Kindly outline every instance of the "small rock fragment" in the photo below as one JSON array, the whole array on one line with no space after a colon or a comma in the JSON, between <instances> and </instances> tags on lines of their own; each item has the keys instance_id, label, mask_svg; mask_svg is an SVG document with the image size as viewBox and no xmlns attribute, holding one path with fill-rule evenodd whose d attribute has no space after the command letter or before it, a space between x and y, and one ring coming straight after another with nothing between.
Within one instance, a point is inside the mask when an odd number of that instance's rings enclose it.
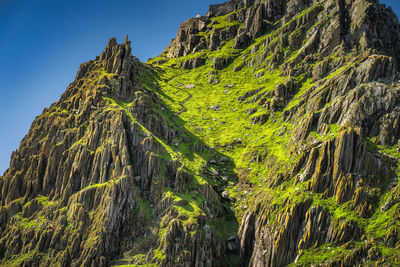
<instances>
[{"instance_id":1,"label":"small rock fragment","mask_svg":"<svg viewBox=\"0 0 400 267\"><path fill-rule=\"evenodd\" d=\"M192 89L196 87L196 85L192 84L187 84L186 86L185 84L185 89Z\"/></svg>"}]
</instances>

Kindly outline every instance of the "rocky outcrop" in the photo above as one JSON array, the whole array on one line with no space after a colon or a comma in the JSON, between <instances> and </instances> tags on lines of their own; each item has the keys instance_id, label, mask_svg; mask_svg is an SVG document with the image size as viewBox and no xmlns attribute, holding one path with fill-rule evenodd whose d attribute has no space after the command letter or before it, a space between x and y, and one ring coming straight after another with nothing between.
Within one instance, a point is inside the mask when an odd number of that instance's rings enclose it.
<instances>
[{"instance_id":1,"label":"rocky outcrop","mask_svg":"<svg viewBox=\"0 0 400 267\"><path fill-rule=\"evenodd\" d=\"M231 59L230 58L222 57L217 57L213 59L213 67L217 70L221 70L228 66L231 61Z\"/></svg>"},{"instance_id":2,"label":"rocky outcrop","mask_svg":"<svg viewBox=\"0 0 400 267\"><path fill-rule=\"evenodd\" d=\"M369 48L381 49L386 50L392 56L398 56L399 52L398 44L400 40L398 20L392 10L386 8L376 0L361 0L352 2L339 1L341 20L345 22L343 29L343 31L347 36L348 45L352 47L358 44L364 49L368 47Z\"/></svg>"},{"instance_id":3,"label":"rocky outcrop","mask_svg":"<svg viewBox=\"0 0 400 267\"><path fill-rule=\"evenodd\" d=\"M309 199L303 203L289 207L284 207L283 215L278 219L277 228L272 228L268 218L265 216L257 216L259 211L261 215L272 211L267 208L246 214L243 220L239 232L241 257L240 266L282 266L294 261L298 250L298 242L301 232L300 230L304 220L305 216L310 204Z\"/></svg>"},{"instance_id":4,"label":"rocky outcrop","mask_svg":"<svg viewBox=\"0 0 400 267\"><path fill-rule=\"evenodd\" d=\"M341 1L302 1L296 0L285 2L272 0L264 1L244 1L232 0L225 3L211 6L206 16L189 19L180 26L177 36L163 52L168 58L186 56L200 51L203 49L218 50L227 42L234 39L233 48L242 49L250 45L255 38L265 35L269 31L275 32L267 36L262 44L264 48L262 53L254 60L258 62L249 62L250 67L256 64L263 65L266 58L269 58L267 65L274 67L281 64L285 59L290 59L281 68L284 72L297 71L304 58L311 61L316 54L320 54L325 57L334 54L342 53L346 49L358 49L363 50L376 49L393 58L398 66L398 59L400 36L400 28L396 17L391 9L386 8L375 0ZM314 79L322 78L336 63L328 59L315 66L313 73ZM283 53L281 48L289 46L289 51ZM299 10L304 11L299 15ZM293 57L294 52L298 53ZM187 68L187 64L182 65Z\"/></svg>"},{"instance_id":5,"label":"rocky outcrop","mask_svg":"<svg viewBox=\"0 0 400 267\"><path fill-rule=\"evenodd\" d=\"M273 0L265 1L241 1L233 0L222 4L215 5L211 5L205 17L198 17L190 19L181 24L177 36L164 51L168 57L179 57L200 51L202 49L207 48L212 51L220 48L223 44L232 39L236 38L235 43L235 48L243 48L251 43L251 38L260 36L268 30L274 22L283 15L284 8L282 2ZM214 18L226 16L229 22L227 27L220 27ZM206 33L206 37L202 37L200 33ZM244 28L238 27L244 24Z\"/></svg>"},{"instance_id":6,"label":"rocky outcrop","mask_svg":"<svg viewBox=\"0 0 400 267\"><path fill-rule=\"evenodd\" d=\"M210 5L209 9L206 15L207 17L211 17L222 16L226 15L234 11L235 9L235 4L233 1L231 1L227 2L222 4Z\"/></svg>"},{"instance_id":7,"label":"rocky outcrop","mask_svg":"<svg viewBox=\"0 0 400 267\"><path fill-rule=\"evenodd\" d=\"M199 67L205 64L206 60L204 58L198 57L197 58L193 58L181 63L181 68L186 69L194 69Z\"/></svg>"},{"instance_id":8,"label":"rocky outcrop","mask_svg":"<svg viewBox=\"0 0 400 267\"><path fill-rule=\"evenodd\" d=\"M383 192L391 192L384 185L396 179L395 169L398 164L396 158L376 152L374 145L392 146L398 143L397 119L398 115L398 87L391 84L397 77L398 52L392 52L397 49L398 21L393 28L391 19L379 19L384 12L389 18L394 18L390 11L373 1L354 1L350 3L338 1L337 6L328 7L331 3L311 6L302 18L297 17L297 21L281 19L287 23L264 43L264 55L248 63L250 67L263 66L267 57L267 65L273 63L286 75L294 77L304 73L314 81L313 86L302 94L295 106L286 108L300 88L298 79L277 86L274 92L247 94L237 100L242 101L254 95L252 103L257 102L273 114L283 110L282 120L295 124L289 146L293 145L299 149L292 150L304 155L297 162L290 173L283 177L294 178L294 186L306 185L305 192L312 192L327 200L333 199L337 204L349 207L360 218L375 221L380 197ZM309 198L293 195L299 204L291 204L288 196L282 208L267 197L260 197L244 215L240 225L241 266L280 266L303 260L305 251L316 250L325 244L346 246L363 239L366 234L364 226L357 221L337 217L328 206L309 205ZM360 264L369 258L382 259L382 255L371 247L355 249L348 257L325 266ZM343 47L352 48L359 46L360 52L348 62L334 60L326 55L344 53ZM375 23L393 33L392 37L382 36L373 28ZM299 50L296 55L284 54L280 48L289 45ZM340 15L324 22L323 14L327 12ZM338 133L332 133L329 125L342 126ZM310 135L314 131L322 136L322 141L317 141ZM303 35L302 24L314 29ZM313 59L316 53L324 54L325 58ZM297 205L305 205L298 213ZM278 181L282 181L282 176L276 175ZM368 141L373 136L375 144ZM300 220L300 226L292 220ZM385 230L389 236L393 231ZM387 48L382 47L382 43L386 43ZM307 146L299 146L303 141ZM389 201L387 208L394 202ZM308 61L317 63L308 65ZM326 25L323 30L319 25ZM294 233L292 237L286 233ZM285 225L283 221L291 224Z\"/></svg>"},{"instance_id":9,"label":"rocky outcrop","mask_svg":"<svg viewBox=\"0 0 400 267\"><path fill-rule=\"evenodd\" d=\"M322 193L328 197L334 197L339 204L347 201L353 198L357 206L362 204L358 196L360 191L357 189L362 186L376 186L392 179L395 175L391 168L391 159L380 156L378 157L367 150L366 144L364 143L362 138L357 131L350 129L339 133L336 139L329 140L323 143L318 152L319 156L315 156L315 153L311 153L309 158L305 167L305 171L298 179L306 182L309 178L308 189L317 193Z\"/></svg>"},{"instance_id":10,"label":"rocky outcrop","mask_svg":"<svg viewBox=\"0 0 400 267\"><path fill-rule=\"evenodd\" d=\"M130 42L126 40L124 44L118 44L115 39L111 39L102 54L93 61L82 64L74 82L69 86L59 101L52 105L36 118L17 151L12 154L10 167L0 182L0 217L1 221L0 252L1 264L8 264L20 255L27 254L32 256L19 259L21 265L100 266L109 266L113 260L136 246L139 240L148 234L150 227L162 228L159 221L151 221L155 213L152 208L165 199L166 188L173 188L182 193L188 193L187 184L193 183L192 176L180 169L181 163L164 159L161 155L167 153L161 141L169 143L179 130L168 123L165 118L152 110L153 103L161 103L154 93L146 89L140 82L139 75L151 75L151 71L131 55ZM200 233L210 219L200 213L196 221L183 227L175 210L182 202L172 202L168 213L158 214L168 229L163 239L154 239L150 246L169 255L164 259L150 254L141 261L168 265L173 264L206 265L215 258L224 258L225 248L222 242L209 227L205 239ZM214 210L219 208L215 204L218 199L212 198ZM210 192L203 196L209 200ZM203 207L209 207L206 200ZM185 251L184 256L176 258ZM195 234L190 233L196 229Z\"/></svg>"},{"instance_id":11,"label":"rocky outcrop","mask_svg":"<svg viewBox=\"0 0 400 267\"><path fill-rule=\"evenodd\" d=\"M182 24L179 29L177 36L165 50L168 54L168 57L176 57L185 56L192 52L199 51L207 46L201 41L201 37L197 34L205 29L207 20L204 16L203 17L190 19Z\"/></svg>"}]
</instances>

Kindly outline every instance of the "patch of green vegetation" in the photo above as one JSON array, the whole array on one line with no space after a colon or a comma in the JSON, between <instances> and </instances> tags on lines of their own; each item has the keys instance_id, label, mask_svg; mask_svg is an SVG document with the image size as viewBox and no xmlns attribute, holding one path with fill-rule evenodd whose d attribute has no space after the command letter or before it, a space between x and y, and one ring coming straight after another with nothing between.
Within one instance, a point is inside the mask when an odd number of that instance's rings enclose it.
<instances>
[{"instance_id":1,"label":"patch of green vegetation","mask_svg":"<svg viewBox=\"0 0 400 267\"><path fill-rule=\"evenodd\" d=\"M68 118L73 115L67 110L59 107L55 106L56 107L49 108L47 115L49 116L53 116L58 117Z\"/></svg>"},{"instance_id":2,"label":"patch of green vegetation","mask_svg":"<svg viewBox=\"0 0 400 267\"><path fill-rule=\"evenodd\" d=\"M43 216L36 217L32 219L25 218L20 215L16 215L15 218L19 219L18 224L18 226L24 229L33 229L37 231L43 230L47 225L49 221Z\"/></svg>"},{"instance_id":3,"label":"patch of green vegetation","mask_svg":"<svg viewBox=\"0 0 400 267\"><path fill-rule=\"evenodd\" d=\"M115 182L117 182L117 180L110 180L108 181L103 183L91 184L86 187L85 187L79 191L81 191L86 190L94 188L98 188L107 186L113 184Z\"/></svg>"},{"instance_id":4,"label":"patch of green vegetation","mask_svg":"<svg viewBox=\"0 0 400 267\"><path fill-rule=\"evenodd\" d=\"M153 250L154 259L156 259L160 262L162 262L165 258L166 256L164 252L158 249L154 249L156 250Z\"/></svg>"},{"instance_id":5,"label":"patch of green vegetation","mask_svg":"<svg viewBox=\"0 0 400 267\"><path fill-rule=\"evenodd\" d=\"M141 213L145 215L147 221L151 221L153 217L153 214L152 209L148 200L145 200L139 197L138 202Z\"/></svg>"},{"instance_id":6,"label":"patch of green vegetation","mask_svg":"<svg viewBox=\"0 0 400 267\"><path fill-rule=\"evenodd\" d=\"M231 19L230 19L235 12L232 12L232 13L222 16L215 17L211 19L210 27L211 25L212 27L212 28L216 30L219 29L225 29L234 26L239 25L237 26L242 26L242 24L238 21Z\"/></svg>"},{"instance_id":7,"label":"patch of green vegetation","mask_svg":"<svg viewBox=\"0 0 400 267\"><path fill-rule=\"evenodd\" d=\"M35 262L33 261L44 257L45 257L45 254L44 253L40 253L36 248L35 250L31 250L21 254L22 255L17 255L8 260L0 260L0 265L3 266L16 267L20 266L24 263L29 262Z\"/></svg>"},{"instance_id":8,"label":"patch of green vegetation","mask_svg":"<svg viewBox=\"0 0 400 267\"><path fill-rule=\"evenodd\" d=\"M296 266L315 265L319 265L323 263L326 263L334 261L336 259L344 258L345 256L350 255L355 252L363 246L363 243L359 242L355 242L352 249L346 249L342 247L331 244L325 244L319 247L306 250L300 252L300 256L298 260L294 263L288 266Z\"/></svg>"},{"instance_id":9,"label":"patch of green vegetation","mask_svg":"<svg viewBox=\"0 0 400 267\"><path fill-rule=\"evenodd\" d=\"M311 78L309 78L303 83L297 93L293 96L293 100L285 107L285 110L289 110L293 107L297 105L301 100L303 95L311 89L314 85L314 83Z\"/></svg>"},{"instance_id":10,"label":"patch of green vegetation","mask_svg":"<svg viewBox=\"0 0 400 267\"><path fill-rule=\"evenodd\" d=\"M399 249L397 248L393 248L379 245L377 246L382 253L383 258L385 258L387 263L391 263L398 264L399 258Z\"/></svg>"},{"instance_id":11,"label":"patch of green vegetation","mask_svg":"<svg viewBox=\"0 0 400 267\"><path fill-rule=\"evenodd\" d=\"M331 124L326 126L329 128L329 132L325 134L321 134L317 133L316 129L311 130L309 134L309 135L317 140L324 141L336 137L341 128L341 125L337 124Z\"/></svg>"},{"instance_id":12,"label":"patch of green vegetation","mask_svg":"<svg viewBox=\"0 0 400 267\"><path fill-rule=\"evenodd\" d=\"M381 152L392 157L396 158L400 160L400 153L399 146L397 145L389 146L377 145L377 143L381 143L380 142L377 137L372 137L374 138L366 138L367 146L368 150L374 153Z\"/></svg>"},{"instance_id":13,"label":"patch of green vegetation","mask_svg":"<svg viewBox=\"0 0 400 267\"><path fill-rule=\"evenodd\" d=\"M205 215L204 211L199 207L204 200L203 196L192 193L185 194L179 193L166 189L164 195L165 197L173 199L174 203L178 203L184 200L185 205L177 205L173 204L172 208L176 210L178 214L177 217L181 219L184 225L187 224L194 224L197 222L197 218L202 215Z\"/></svg>"},{"instance_id":14,"label":"patch of green vegetation","mask_svg":"<svg viewBox=\"0 0 400 267\"><path fill-rule=\"evenodd\" d=\"M98 71L94 71L100 74L101 76L110 77L114 76L114 74L108 73L104 68L100 68Z\"/></svg>"},{"instance_id":15,"label":"patch of green vegetation","mask_svg":"<svg viewBox=\"0 0 400 267\"><path fill-rule=\"evenodd\" d=\"M229 205L225 204L223 206L224 216L220 218L217 218L210 223L210 226L213 231L219 235L224 240L226 240L236 234L238 230L238 223L236 218L234 212Z\"/></svg>"},{"instance_id":16,"label":"patch of green vegetation","mask_svg":"<svg viewBox=\"0 0 400 267\"><path fill-rule=\"evenodd\" d=\"M95 153L96 152L88 148L88 140L86 136L83 136L82 138L71 145L66 151L69 151L78 147L79 146L83 146L90 154L91 155L93 156Z\"/></svg>"},{"instance_id":17,"label":"patch of green vegetation","mask_svg":"<svg viewBox=\"0 0 400 267\"><path fill-rule=\"evenodd\" d=\"M371 138L365 138L366 145L369 152L374 153L376 153L380 150L378 146L374 143L375 139Z\"/></svg>"},{"instance_id":18,"label":"patch of green vegetation","mask_svg":"<svg viewBox=\"0 0 400 267\"><path fill-rule=\"evenodd\" d=\"M36 198L43 207L54 206L52 205L58 204L58 201L50 201L49 202L48 197L40 195L37 197Z\"/></svg>"},{"instance_id":19,"label":"patch of green vegetation","mask_svg":"<svg viewBox=\"0 0 400 267\"><path fill-rule=\"evenodd\" d=\"M169 119L183 128L194 136L189 143L197 138L211 149L206 149L202 152L196 151L189 144L181 142L178 148L178 153L185 166L195 174L197 180L202 180L199 172L217 152L226 156L234 162L232 169L237 173L241 170L247 170L247 180L258 185L263 185L267 176L271 174L271 170L264 167L266 162L271 161L277 163L274 172L287 170L294 161L289 154L286 146L291 137L292 128L291 123L283 122L279 112L270 117L265 124L252 123L250 118L261 115L266 111L255 103L244 101L237 101L239 97L250 91L261 88L260 95L274 90L277 85L288 80L278 69L271 71L267 68L263 69L248 67L245 61L250 60L262 52L263 48L261 45L269 36L264 36L255 40L254 44L247 49L239 50L232 48L233 40L227 43L221 50L207 52L207 60L205 65L193 70L186 70L169 67L178 61L185 61L187 57L176 59L168 59L155 70L157 78L157 87L162 88L163 93L158 94L173 113L181 111L179 104L187 97L187 93L191 94L192 98L184 104L186 111L179 115L179 119L171 115ZM232 58L232 62L223 70L218 71L213 68L212 61L214 57L223 57ZM299 82L303 84L299 93L296 97L300 98L302 94L312 87L311 78L304 82L302 77L298 77ZM225 186L232 197L247 198L233 186ZM210 84L209 79L212 75L220 82L216 84ZM241 200L234 205L238 209L246 206ZM256 113L249 115L245 112L251 108L257 108ZM196 84L193 89L182 89L187 84ZM255 54L250 53L254 46L260 46ZM235 68L239 67L244 63L240 71L235 72ZM218 223L216 223L216 232L224 232L218 228ZM219 106L217 111L210 107ZM152 85L148 82L150 90ZM153 58L152 62L158 61ZM207 167L212 169L212 165ZM246 60L242 59L246 56Z\"/></svg>"},{"instance_id":20,"label":"patch of green vegetation","mask_svg":"<svg viewBox=\"0 0 400 267\"><path fill-rule=\"evenodd\" d=\"M400 204L393 205L388 211L384 212L378 210L373 216L374 219L370 221L366 226L365 228L368 234L369 234L378 240L382 240L387 233L392 229L390 228L396 228L400 227L400 222L398 221L399 217L398 213L400 209Z\"/></svg>"}]
</instances>

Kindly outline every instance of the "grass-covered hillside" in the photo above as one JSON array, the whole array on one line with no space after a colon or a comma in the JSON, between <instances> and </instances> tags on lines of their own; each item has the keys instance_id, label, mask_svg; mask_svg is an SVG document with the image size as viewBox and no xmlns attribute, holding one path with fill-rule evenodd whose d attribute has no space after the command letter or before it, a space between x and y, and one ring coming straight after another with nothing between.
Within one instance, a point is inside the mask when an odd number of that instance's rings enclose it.
<instances>
[{"instance_id":1,"label":"grass-covered hillside","mask_svg":"<svg viewBox=\"0 0 400 267\"><path fill-rule=\"evenodd\" d=\"M357 225L352 231L359 231L358 235L348 238L347 242L327 238L303 249L299 245L296 260L298 264L320 264L348 258L364 250L377 252L377 256L368 258L371 262L378 261L398 262L398 247L387 244L387 238L398 235L398 206L389 200L397 197L397 166L399 157L398 145L382 144L374 130L361 124L355 119L346 121L346 116L351 117L353 111L338 108L336 103L344 101L362 86L371 90L375 87L385 87L389 90L397 90L392 84L393 77L389 70L381 72L380 84L372 82L377 78L364 76L362 81L353 81L356 72L369 72L362 69L389 59L371 50L359 48L347 49L342 42L330 52L318 53L318 45L309 46L314 34L329 30L337 21L338 10L322 2L311 5L295 16L270 22L268 29L263 35L254 39L244 48L235 48L236 38L222 43L220 48L212 51L206 48L178 57L170 57L168 49L158 57L148 60L154 73L147 80L146 86L156 91L164 102L172 111L169 118L208 145L210 149L200 153L194 150L178 136L176 140L177 151L183 154L196 155L184 163L201 176L205 167L215 173L213 185L233 208L238 221L243 224L243 217L250 209L260 216L267 216L264 223L273 229L282 227L282 219L288 208L307 203L308 213L316 207L324 210L329 218L325 227L337 228L349 224ZM359 139L357 146L365 147L365 153L370 153L389 162L386 169L373 174L352 173L353 177L346 181L335 178L335 169L329 178L339 180L327 192L313 188L313 173L308 168L312 160L326 169L323 162L318 162L317 155L310 153L326 144L335 143L339 146L342 141L354 128ZM236 11L226 15L214 17L208 20L209 26L206 30L197 33L206 43L215 32L233 27L246 28L244 24L235 20ZM337 118L330 118L326 123L321 119L334 106ZM221 163L217 153L229 159L229 167ZM353 159L342 160L365 161L360 153ZM337 158L333 160L332 168L340 168ZM349 235L342 228L337 235ZM346 89L339 88L347 79ZM192 69L191 62L201 62ZM337 157L341 156L337 150L331 155ZM383 208L388 202L392 204L389 209ZM290 92L280 93L284 87ZM319 231L305 226L308 231ZM355 196L343 191L352 191ZM375 75L376 68L370 74Z\"/></svg>"}]
</instances>

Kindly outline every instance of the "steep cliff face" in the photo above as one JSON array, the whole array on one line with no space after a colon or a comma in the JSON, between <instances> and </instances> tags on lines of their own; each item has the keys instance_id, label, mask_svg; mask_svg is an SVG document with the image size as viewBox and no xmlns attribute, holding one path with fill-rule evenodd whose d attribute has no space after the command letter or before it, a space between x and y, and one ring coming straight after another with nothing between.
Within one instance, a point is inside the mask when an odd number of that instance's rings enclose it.
<instances>
[{"instance_id":1,"label":"steep cliff face","mask_svg":"<svg viewBox=\"0 0 400 267\"><path fill-rule=\"evenodd\" d=\"M215 100L201 101L199 96L197 110L202 118L226 122L200 135L235 160L239 183L231 188L227 187L240 222L238 233L240 252L239 266L323 265L327 266L369 264L398 264L399 246L397 203L398 192L399 128L399 93L398 78L400 29L398 21L392 10L373 0L337 1L231 1L224 4L211 6L207 16L186 21L179 30L178 35L160 57L150 62L174 69L178 67L192 70L184 72L176 80L183 80L192 77L205 77L197 82L206 93L191 89L190 94L211 95ZM213 106L218 106L218 112L237 113L242 116L215 114Z\"/></svg>"},{"instance_id":2,"label":"steep cliff face","mask_svg":"<svg viewBox=\"0 0 400 267\"><path fill-rule=\"evenodd\" d=\"M121 258L123 262L150 262L167 265L180 262L191 265L206 264L224 256L224 244L207 223L222 209L212 187L207 184L198 185L196 180L180 161L171 143L176 136L186 136L186 132L167 120L163 115L169 112L155 94L149 90L141 79L151 76L151 71L131 55L130 41L120 45L112 38L103 53L93 61L82 64L74 82L69 86L59 101L52 105L36 118L18 150L12 155L10 167L0 181L0 195L1 205L0 214L1 226L0 253L3 265L50 266L58 264L62 266L109 266L113 260ZM192 188L203 189L195 195ZM195 211L185 213L186 209Z\"/></svg>"},{"instance_id":3,"label":"steep cliff face","mask_svg":"<svg viewBox=\"0 0 400 267\"><path fill-rule=\"evenodd\" d=\"M323 57L331 53L342 42L348 50L354 48L362 50L369 48L384 50L392 56L398 58L400 37L398 20L391 9L387 9L377 1L367 0L341 1L297 1L253 0L251 1L231 1L218 5L211 5L206 16L191 19L183 23L179 29L177 36L166 50L168 57L181 57L206 48L212 51L220 48L227 42L234 38L234 48L243 48L249 45L253 39L275 31L275 37L279 36L280 40L276 43L285 47L289 42L293 51L299 49L305 34L312 38L308 46L317 46L312 50L305 53L310 54L321 53ZM310 26L314 26L313 31L308 31ZM265 41L267 45L274 38ZM276 45L270 50L274 52ZM287 51L276 51L282 53Z\"/></svg>"},{"instance_id":4,"label":"steep cliff face","mask_svg":"<svg viewBox=\"0 0 400 267\"><path fill-rule=\"evenodd\" d=\"M144 64L132 56L129 40L119 45L113 38L99 57L82 65L74 81L59 100L38 116L17 151L13 153L10 167L0 179L0 265L33 266L96 266L153 264L164 266L318 266L395 265L400 262L400 188L398 184L400 151L400 85L399 81L400 25L394 13L376 0L295 0L285 1L233 0L219 5L211 5L206 15L190 19L182 24L176 37L161 55Z\"/></svg>"}]
</instances>

